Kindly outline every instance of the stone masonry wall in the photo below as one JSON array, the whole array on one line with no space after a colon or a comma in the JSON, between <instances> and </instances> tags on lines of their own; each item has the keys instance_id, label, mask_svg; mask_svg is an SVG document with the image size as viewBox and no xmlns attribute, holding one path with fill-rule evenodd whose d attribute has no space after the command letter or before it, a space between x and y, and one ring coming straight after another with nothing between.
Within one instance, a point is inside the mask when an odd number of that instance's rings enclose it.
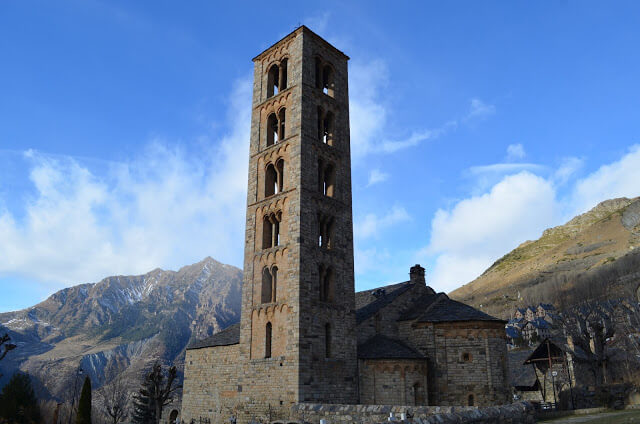
<instances>
[{"instance_id":1,"label":"stone masonry wall","mask_svg":"<svg viewBox=\"0 0 640 424\"><path fill-rule=\"evenodd\" d=\"M323 419L327 420L328 424L347 423L361 424L382 423L388 423L389 418L392 413L395 422L402 423L431 424L455 423L460 424L532 424L536 422L534 415L535 411L532 403L523 402L513 404L483 408L465 407L443 407L439 406L423 407L380 405L348 405L296 404L292 409L292 418L302 422L317 424ZM406 421L400 421L401 414L406 414Z\"/></svg>"},{"instance_id":2,"label":"stone masonry wall","mask_svg":"<svg viewBox=\"0 0 640 424\"><path fill-rule=\"evenodd\" d=\"M500 322L478 322L423 323L416 326L409 322L400 323L399 330L400 336L405 340L410 340L412 345L422 352L428 357L429 389L429 405L469 405L471 394L474 406L483 406L509 403L508 373L506 367L506 345L504 339L504 328Z\"/></svg>"},{"instance_id":3,"label":"stone masonry wall","mask_svg":"<svg viewBox=\"0 0 640 424\"><path fill-rule=\"evenodd\" d=\"M185 422L189 422L193 419L208 418L213 422L218 422L229 416L239 395L237 382L239 369L237 363L239 345L231 345L187 350L185 360L185 377L183 385L183 392L181 417Z\"/></svg>"},{"instance_id":4,"label":"stone masonry wall","mask_svg":"<svg viewBox=\"0 0 640 424\"><path fill-rule=\"evenodd\" d=\"M427 405L427 365L425 360L397 359L399 360L361 360L359 369L360 375L360 403L376 405L383 404L416 405Z\"/></svg>"}]
</instances>

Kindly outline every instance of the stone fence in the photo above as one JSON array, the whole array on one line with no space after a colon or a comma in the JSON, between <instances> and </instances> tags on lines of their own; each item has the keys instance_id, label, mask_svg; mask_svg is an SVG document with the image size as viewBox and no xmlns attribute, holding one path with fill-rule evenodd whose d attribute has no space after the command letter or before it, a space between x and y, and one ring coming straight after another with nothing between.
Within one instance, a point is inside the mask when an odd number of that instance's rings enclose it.
<instances>
[{"instance_id":1,"label":"stone fence","mask_svg":"<svg viewBox=\"0 0 640 424\"><path fill-rule=\"evenodd\" d=\"M534 407L529 401L507 405L480 408L476 407L456 406L446 407L442 406L428 406L420 407L410 406L364 405L312 404L306 403L294 405L292 409L292 417L297 421L315 424L319 424L322 418L326 424L366 424L395 422L399 424L465 424L469 423L478 424L524 424L535 423L535 412Z\"/></svg>"}]
</instances>

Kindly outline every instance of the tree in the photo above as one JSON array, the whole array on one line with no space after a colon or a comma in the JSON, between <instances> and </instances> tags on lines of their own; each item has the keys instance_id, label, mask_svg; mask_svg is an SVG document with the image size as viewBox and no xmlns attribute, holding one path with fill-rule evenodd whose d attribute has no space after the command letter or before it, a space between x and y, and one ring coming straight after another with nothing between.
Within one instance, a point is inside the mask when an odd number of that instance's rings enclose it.
<instances>
[{"instance_id":1,"label":"tree","mask_svg":"<svg viewBox=\"0 0 640 424\"><path fill-rule=\"evenodd\" d=\"M102 409L104 414L108 417L108 421L113 424L117 424L125 420L128 416L129 403L130 399L129 393L124 383L122 376L118 376L112 383L103 387L98 393L102 401Z\"/></svg>"},{"instance_id":2,"label":"tree","mask_svg":"<svg viewBox=\"0 0 640 424\"><path fill-rule=\"evenodd\" d=\"M90 378L86 375L84 382L81 393L78 406L78 410L76 420L76 424L91 424L91 415L92 401L91 386L91 382Z\"/></svg>"},{"instance_id":3,"label":"tree","mask_svg":"<svg viewBox=\"0 0 640 424\"><path fill-rule=\"evenodd\" d=\"M10 351L16 348L16 344L9 343L11 339L9 335L6 333L1 337L0 338L0 348L3 348L1 352L0 353L0 360L4 359L4 358L8 353ZM0 372L0 377L1 379L2 375Z\"/></svg>"},{"instance_id":4,"label":"tree","mask_svg":"<svg viewBox=\"0 0 640 424\"><path fill-rule=\"evenodd\" d=\"M38 423L40 420L40 413L30 379L28 375L23 373L17 372L12 377L8 383L3 389L0 395L0 417L10 423L18 423L22 424L31 423Z\"/></svg>"},{"instance_id":5,"label":"tree","mask_svg":"<svg viewBox=\"0 0 640 424\"><path fill-rule=\"evenodd\" d=\"M162 417L162 411L164 407L172 402L174 393L181 388L176 382L177 371L175 366L170 367L166 374L166 379L160 363L156 362L153 366L151 372L145 376L140 390L134 396L134 410L132 417L134 422L140 424L158 424Z\"/></svg>"}]
</instances>

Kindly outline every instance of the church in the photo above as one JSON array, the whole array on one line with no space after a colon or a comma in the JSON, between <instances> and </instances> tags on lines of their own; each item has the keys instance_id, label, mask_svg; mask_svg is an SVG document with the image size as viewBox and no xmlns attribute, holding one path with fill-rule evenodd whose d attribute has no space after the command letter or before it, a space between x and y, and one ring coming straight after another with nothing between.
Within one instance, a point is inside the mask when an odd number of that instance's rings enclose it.
<instances>
[{"instance_id":1,"label":"church","mask_svg":"<svg viewBox=\"0 0 640 424\"><path fill-rule=\"evenodd\" d=\"M355 293L347 56L303 25L254 58L254 70L241 319L240 323L190 345L186 351L181 419L187 422L206 418L217 424L236 417L239 423L289 420L291 407L297 403L334 404L481 406L509 403L504 322L427 287L424 267L411 266L408 281L362 292Z\"/></svg>"}]
</instances>

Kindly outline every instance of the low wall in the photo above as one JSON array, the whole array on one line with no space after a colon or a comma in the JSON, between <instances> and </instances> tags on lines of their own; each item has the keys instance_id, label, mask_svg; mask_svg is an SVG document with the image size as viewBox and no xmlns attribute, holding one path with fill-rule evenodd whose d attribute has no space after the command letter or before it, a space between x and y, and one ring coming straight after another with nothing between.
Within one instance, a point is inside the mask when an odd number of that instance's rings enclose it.
<instances>
[{"instance_id":1,"label":"low wall","mask_svg":"<svg viewBox=\"0 0 640 424\"><path fill-rule=\"evenodd\" d=\"M535 423L535 411L533 405L527 402L523 402L514 404L482 408L459 406L448 407L430 406L419 407L411 406L361 405L310 404L306 403L294 405L292 409L292 417L300 422L318 424L322 418L329 424L354 423L359 424L388 423L390 414L394 414L394 421L401 423L428 424L455 424L471 423L478 424L524 424ZM406 414L406 420L401 422L401 414Z\"/></svg>"}]
</instances>

